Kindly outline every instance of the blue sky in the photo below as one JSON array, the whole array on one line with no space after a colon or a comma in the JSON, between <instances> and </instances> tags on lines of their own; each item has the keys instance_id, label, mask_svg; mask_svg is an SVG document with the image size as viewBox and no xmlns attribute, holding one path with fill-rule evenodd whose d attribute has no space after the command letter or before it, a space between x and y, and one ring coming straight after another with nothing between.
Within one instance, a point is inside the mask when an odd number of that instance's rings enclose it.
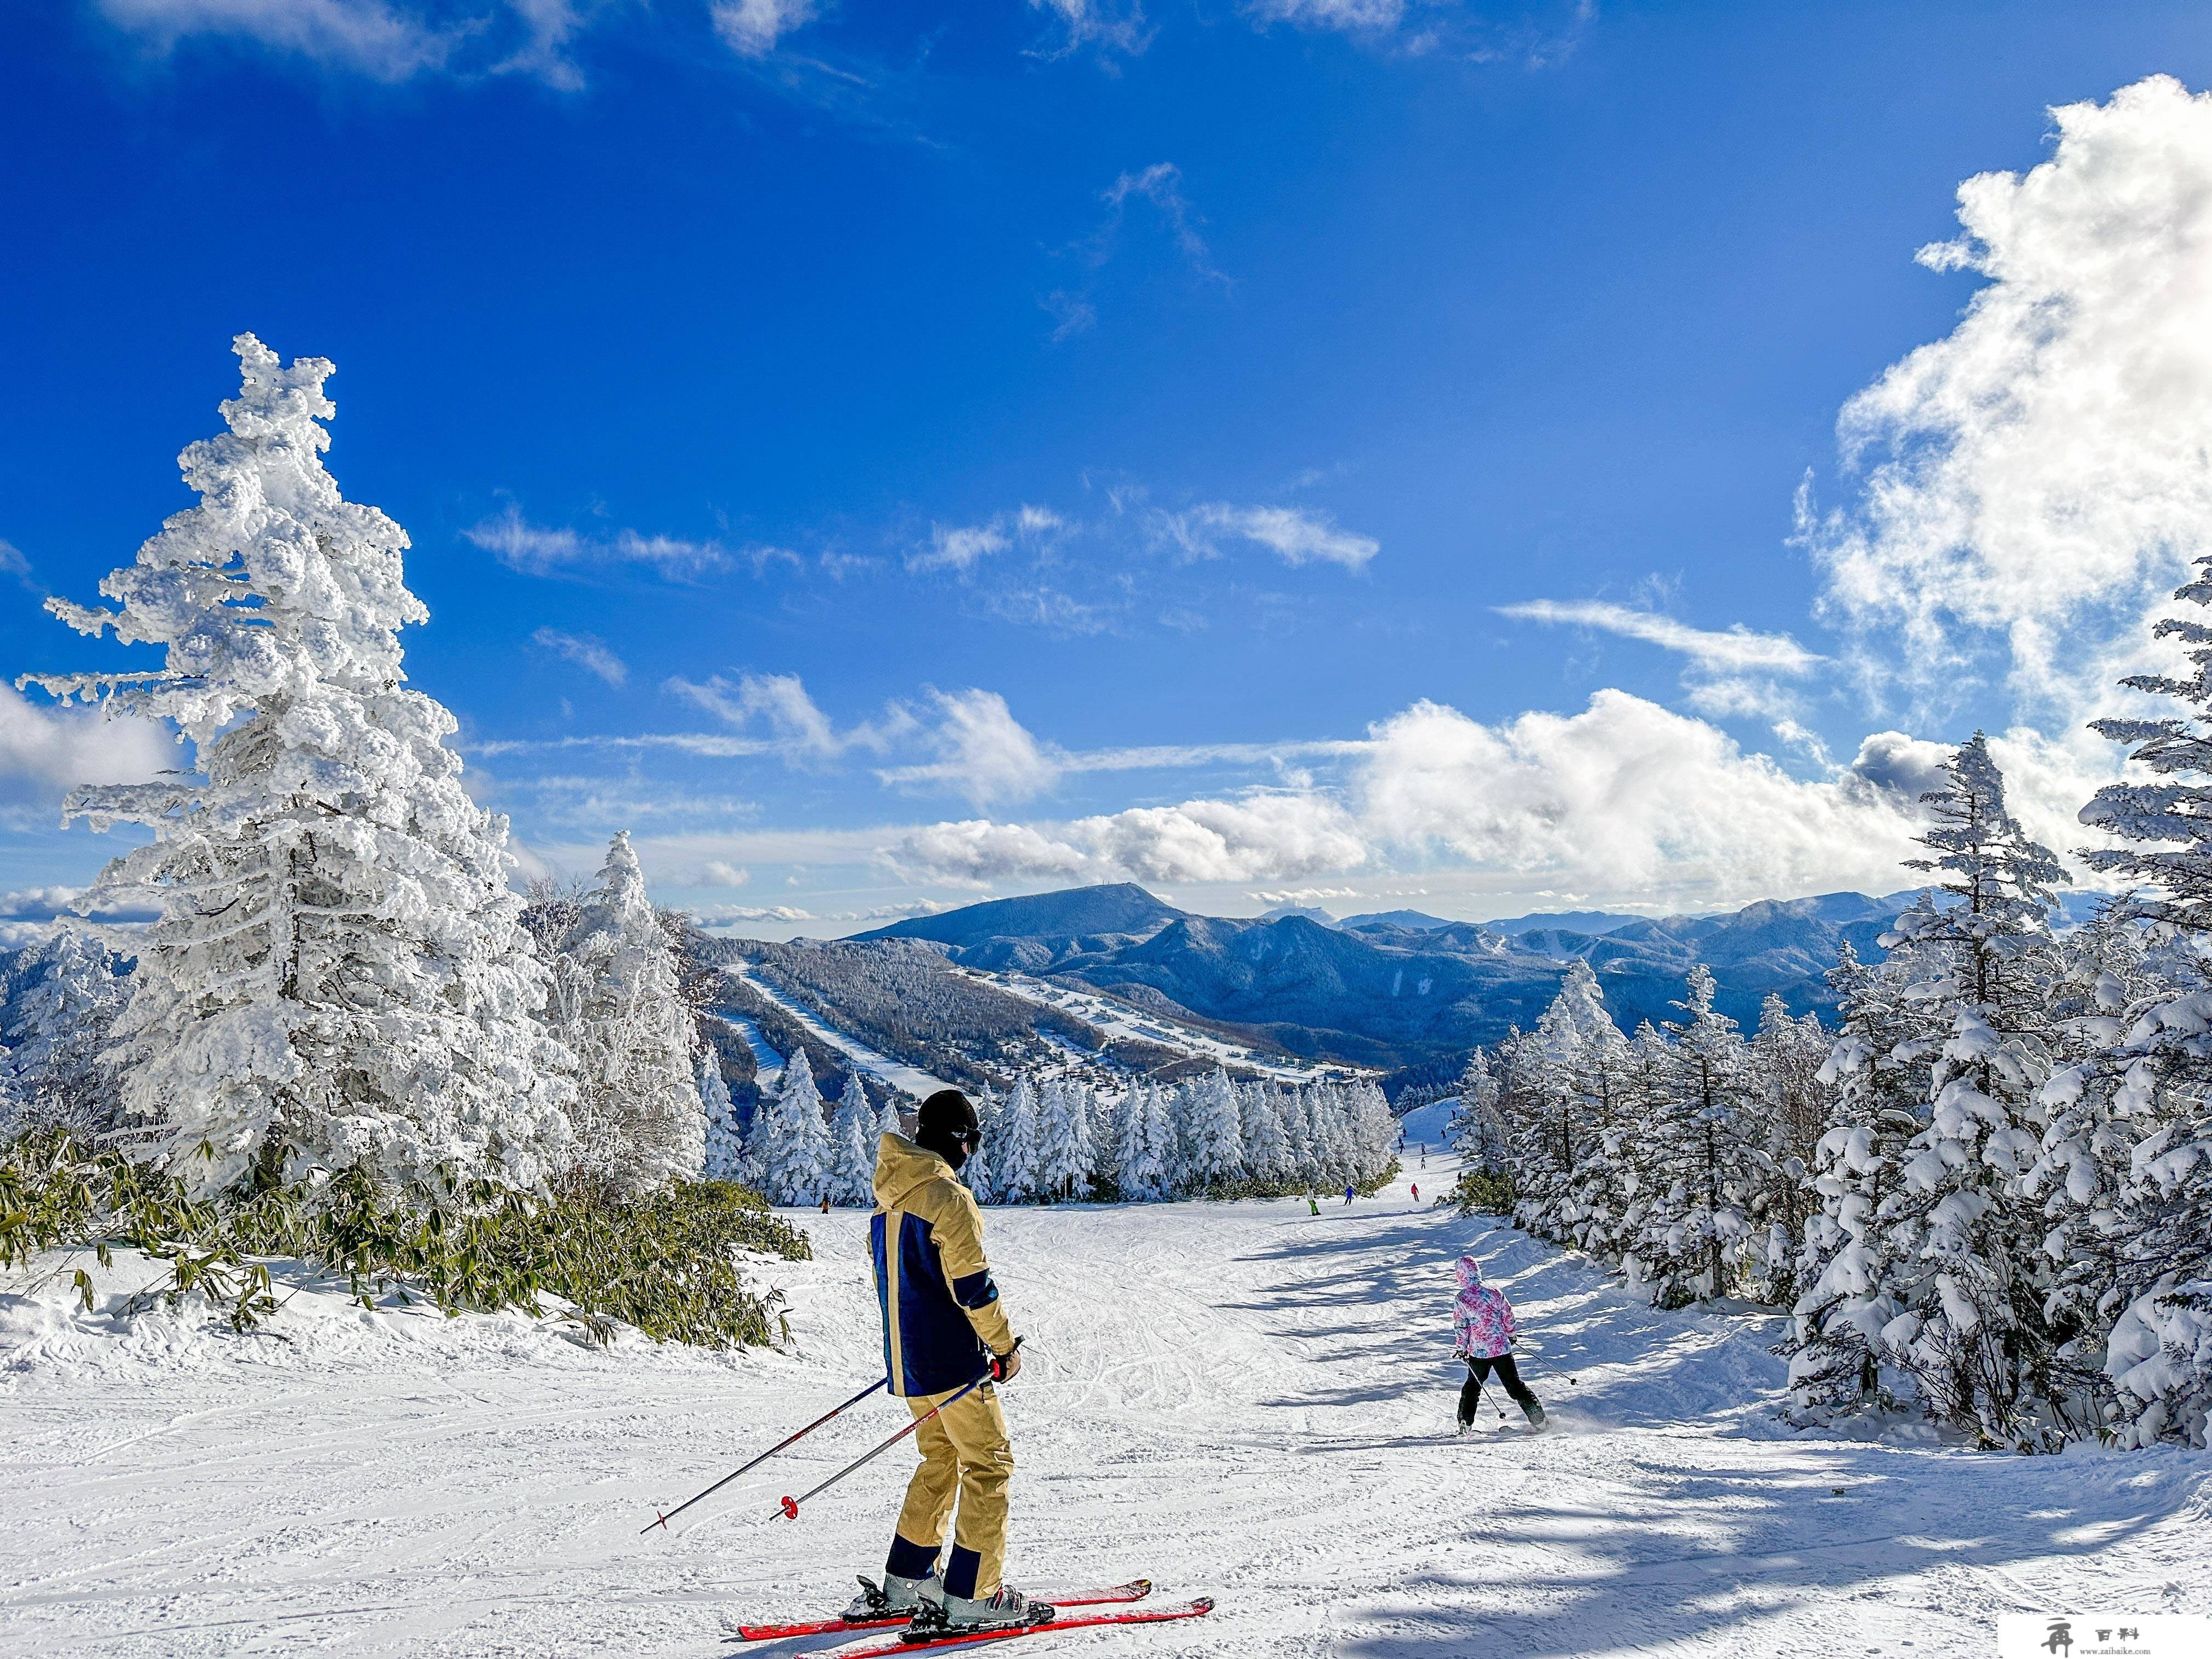
<instances>
[{"instance_id":1,"label":"blue sky","mask_svg":"<svg viewBox=\"0 0 2212 1659\"><path fill-rule=\"evenodd\" d=\"M2202 311L2195 188L2212 167L2203 12L2179 5L1458 5L1393 0L1267 0L1240 6L552 0L85 0L0 17L9 393L0 403L0 665L9 676L119 660L40 611L46 592L82 599L187 498L172 459L235 386L232 334L337 361L331 471L410 532L410 580L433 615L409 640L413 682L456 710L478 797L510 815L527 867L590 871L608 834L633 830L658 894L750 931L837 933L912 907L1124 876L1200 908L1248 914L1282 899L1477 916L1595 902L1669 910L1849 885L1887 886L1936 746L1987 726L2049 836L2115 761L2079 727L2195 547L2212 370L2103 383L2112 363L2157 364ZM96 870L106 842L53 825L64 783L149 764L145 739L54 711L37 697L0 703L0 839L19 915ZM1956 235L1961 181L2042 167L1991 198L1976 270L1914 252Z\"/></svg>"}]
</instances>

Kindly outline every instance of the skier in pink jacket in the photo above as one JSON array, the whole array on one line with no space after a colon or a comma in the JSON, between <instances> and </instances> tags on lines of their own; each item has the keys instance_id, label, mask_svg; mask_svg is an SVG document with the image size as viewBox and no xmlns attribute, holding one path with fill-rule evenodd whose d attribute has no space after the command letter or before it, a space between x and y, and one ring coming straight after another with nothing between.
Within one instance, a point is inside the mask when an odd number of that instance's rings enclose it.
<instances>
[{"instance_id":1,"label":"skier in pink jacket","mask_svg":"<svg viewBox=\"0 0 2212 1659\"><path fill-rule=\"evenodd\" d=\"M1542 1428L1546 1419L1545 1409L1528 1385L1520 1379L1511 1351L1518 1331L1510 1304L1500 1291L1482 1282L1480 1265L1473 1255L1462 1255L1455 1267L1460 1287L1455 1304L1455 1356L1466 1361L1468 1374L1462 1389L1458 1409L1458 1431L1464 1436L1474 1425L1482 1385L1494 1370L1509 1395L1522 1407L1532 1428Z\"/></svg>"}]
</instances>

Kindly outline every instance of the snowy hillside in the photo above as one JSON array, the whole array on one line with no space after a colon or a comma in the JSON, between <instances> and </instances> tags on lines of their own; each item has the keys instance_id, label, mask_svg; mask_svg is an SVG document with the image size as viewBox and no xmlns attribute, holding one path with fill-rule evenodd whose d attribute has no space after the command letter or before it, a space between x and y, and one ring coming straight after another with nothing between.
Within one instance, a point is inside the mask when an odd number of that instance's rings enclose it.
<instances>
[{"instance_id":1,"label":"snowy hillside","mask_svg":"<svg viewBox=\"0 0 2212 1659\"><path fill-rule=\"evenodd\" d=\"M1416 1164L1382 1199L1309 1217L1302 1202L990 1211L988 1237L1028 1362L1005 1396L1018 1455L1012 1576L1035 1586L1152 1574L1164 1595L1215 1594L1220 1610L1201 1628L1033 1640L1021 1653L1439 1658L1460 1655L1965 1656L1987 1653L1996 1613L2062 1607L2212 1613L2201 1563L2211 1455L2161 1449L2031 1458L1968 1454L1917 1429L1886 1441L1796 1434L1777 1422L1776 1321L1756 1315L1653 1312L1584 1265L1496 1224L1414 1206L1407 1185L1449 1180ZM805 1216L820 1259L758 1269L789 1291L794 1352L722 1356L624 1342L605 1354L512 1317L445 1320L302 1292L270 1335L238 1340L191 1318L149 1315L127 1335L70 1309L58 1286L0 1299L0 1474L13 1522L0 1539L0 1650L152 1658L236 1653L791 1656L821 1641L736 1645L736 1620L836 1605L879 1560L910 1458L902 1447L787 1523L770 1511L904 1420L879 1401L726 1490L664 1535L638 1528L860 1384L879 1363L860 1212ZM1448 1439L1457 1373L1446 1355L1450 1259L1472 1248L1521 1308L1534 1382L1558 1431L1530 1439L1486 1411L1478 1437Z\"/></svg>"}]
</instances>

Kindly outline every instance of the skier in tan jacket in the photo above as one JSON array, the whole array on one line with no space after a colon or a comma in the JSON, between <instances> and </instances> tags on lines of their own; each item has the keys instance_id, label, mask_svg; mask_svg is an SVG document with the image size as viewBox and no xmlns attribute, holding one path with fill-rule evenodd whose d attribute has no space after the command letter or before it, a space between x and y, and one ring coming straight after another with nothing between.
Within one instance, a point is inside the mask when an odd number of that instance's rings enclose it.
<instances>
[{"instance_id":1,"label":"skier in tan jacket","mask_svg":"<svg viewBox=\"0 0 2212 1659\"><path fill-rule=\"evenodd\" d=\"M922 1102L914 1137L882 1134L873 1184L878 1207L871 1224L871 1247L890 1393L905 1398L916 1419L938 1411L914 1436L923 1461L912 1478L887 1559L883 1590L870 1589L847 1614L860 1619L911 1609L934 1626L938 1604L946 1629L990 1628L1031 1622L1033 1603L1002 1579L1012 1455L994 1383L1011 1379L1020 1369L1016 1341L983 1253L980 1207L957 1174L981 1139L972 1103L958 1091L946 1089ZM957 1499L952 1550L940 1573L939 1558ZM985 1376L991 1379L956 1401L949 1397Z\"/></svg>"}]
</instances>

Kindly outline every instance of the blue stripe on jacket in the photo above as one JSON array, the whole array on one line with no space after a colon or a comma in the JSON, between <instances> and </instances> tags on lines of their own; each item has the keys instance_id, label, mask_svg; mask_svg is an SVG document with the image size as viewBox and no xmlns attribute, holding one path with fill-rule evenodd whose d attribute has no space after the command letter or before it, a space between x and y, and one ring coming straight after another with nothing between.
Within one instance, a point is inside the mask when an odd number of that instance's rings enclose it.
<instances>
[{"instance_id":1,"label":"blue stripe on jacket","mask_svg":"<svg viewBox=\"0 0 2212 1659\"><path fill-rule=\"evenodd\" d=\"M900 1212L896 1263L899 1290L896 1316L901 1375L893 1379L895 1392L907 1395L946 1393L975 1381L988 1367L991 1355L963 1310L988 1306L1000 1294L988 1270L948 1284L930 1224L912 1212ZM885 1376L890 1376L892 1363L890 1275L887 1270L885 1215L880 1212L871 1218L871 1250L884 1328Z\"/></svg>"}]
</instances>

